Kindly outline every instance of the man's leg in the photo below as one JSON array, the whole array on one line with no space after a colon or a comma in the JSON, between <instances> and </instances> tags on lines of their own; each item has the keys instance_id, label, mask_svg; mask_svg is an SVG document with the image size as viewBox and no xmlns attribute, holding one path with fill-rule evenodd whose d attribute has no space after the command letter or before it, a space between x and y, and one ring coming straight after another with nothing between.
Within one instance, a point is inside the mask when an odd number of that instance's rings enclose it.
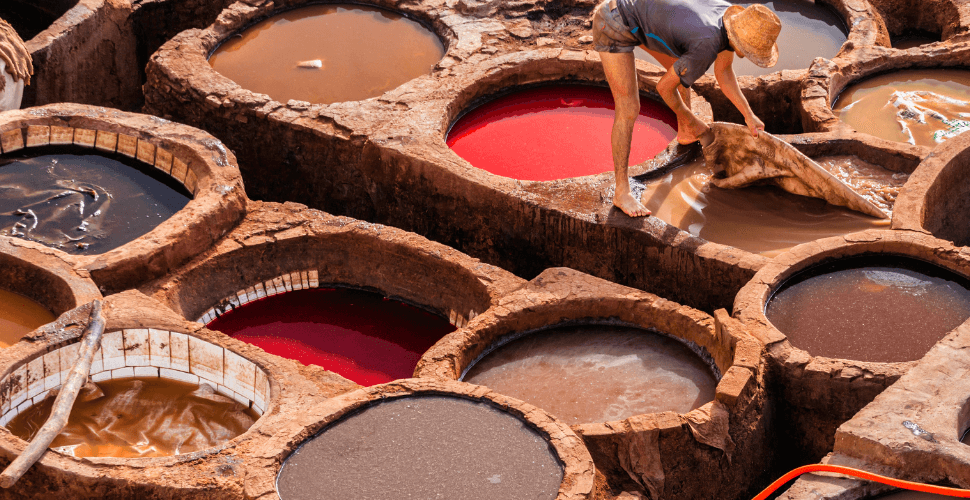
<instances>
[{"instance_id":1,"label":"man's leg","mask_svg":"<svg viewBox=\"0 0 970 500\"><path fill-rule=\"evenodd\" d=\"M667 71L672 71L672 67L677 59L671 56L654 51L643 45L639 46L660 63ZM692 111L690 93L690 89L686 88L678 84L677 89L688 111ZM687 127L682 118L678 117L678 142L682 144L688 144L696 141L692 140L684 139L683 134L679 131L686 131Z\"/></svg>"},{"instance_id":2,"label":"man's leg","mask_svg":"<svg viewBox=\"0 0 970 500\"><path fill-rule=\"evenodd\" d=\"M604 69L615 103L615 115L611 138L615 178L615 190L613 203L629 216L634 217L650 215L650 211L631 195L628 174L628 166L634 125L640 111L639 92L636 76L634 57L632 52L619 53L599 52Z\"/></svg>"}]
</instances>

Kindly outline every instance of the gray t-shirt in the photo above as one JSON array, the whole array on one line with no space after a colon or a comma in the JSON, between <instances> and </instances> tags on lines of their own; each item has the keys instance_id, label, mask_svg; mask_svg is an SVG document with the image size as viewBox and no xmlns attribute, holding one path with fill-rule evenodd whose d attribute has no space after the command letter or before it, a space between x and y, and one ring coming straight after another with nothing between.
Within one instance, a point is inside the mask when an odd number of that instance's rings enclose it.
<instances>
[{"instance_id":1,"label":"gray t-shirt","mask_svg":"<svg viewBox=\"0 0 970 500\"><path fill-rule=\"evenodd\" d=\"M678 58L673 67L684 87L689 88L714 62L719 52L731 49L723 23L722 15L731 4L723 0L617 0L617 6L624 21L631 29L634 35L649 49Z\"/></svg>"}]
</instances>

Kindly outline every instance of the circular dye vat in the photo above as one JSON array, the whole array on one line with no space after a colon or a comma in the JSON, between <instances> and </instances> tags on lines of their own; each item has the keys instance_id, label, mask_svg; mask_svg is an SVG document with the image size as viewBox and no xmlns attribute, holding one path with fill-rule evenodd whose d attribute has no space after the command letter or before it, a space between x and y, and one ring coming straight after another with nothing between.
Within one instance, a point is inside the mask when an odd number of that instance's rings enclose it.
<instances>
[{"instance_id":1,"label":"circular dye vat","mask_svg":"<svg viewBox=\"0 0 970 500\"><path fill-rule=\"evenodd\" d=\"M866 255L841 259L801 271L785 282L768 302L765 313L770 322L787 337L791 344L816 356L874 362L900 362L920 359L939 340L970 317L970 281L940 267L914 259L900 256Z\"/></svg>"},{"instance_id":2,"label":"circular dye vat","mask_svg":"<svg viewBox=\"0 0 970 500\"><path fill-rule=\"evenodd\" d=\"M4 0L0 5L0 18L10 23L25 42L31 39L49 27L62 15L77 4L77 0L63 1L40 1Z\"/></svg>"},{"instance_id":3,"label":"circular dye vat","mask_svg":"<svg viewBox=\"0 0 970 500\"><path fill-rule=\"evenodd\" d=\"M208 327L262 348L267 352L307 364L314 364L339 374L361 385L368 386L411 377L421 355L441 338L456 329L447 320L399 301L387 299L376 293L344 288L300 290L277 295L246 304L217 318Z\"/></svg>"},{"instance_id":4,"label":"circular dye vat","mask_svg":"<svg viewBox=\"0 0 970 500\"><path fill-rule=\"evenodd\" d=\"M556 499L563 477L563 468L553 450L543 437L523 421L488 404L455 397L422 396L401 398L375 404L336 422L306 442L285 461L277 479L277 489L282 500L308 500L366 498L460 498L485 500Z\"/></svg>"},{"instance_id":5,"label":"circular dye vat","mask_svg":"<svg viewBox=\"0 0 970 500\"><path fill-rule=\"evenodd\" d=\"M209 62L214 69L246 89L268 95L277 101L286 102L291 99L325 104L348 101L355 101L377 96L421 75L428 74L444 54L444 47L436 35L417 22L395 13L373 7L358 5L331 4L306 6L279 14L256 24L229 38L210 55Z\"/></svg>"},{"instance_id":6,"label":"circular dye vat","mask_svg":"<svg viewBox=\"0 0 970 500\"><path fill-rule=\"evenodd\" d=\"M55 451L77 457L112 457L131 458L172 456L211 448L242 434L259 418L250 408L214 391L208 384L199 385L158 378L129 378L90 383L84 386L73 407L67 424L49 447ZM56 396L52 395L13 418L5 427L18 437L29 442L49 417Z\"/></svg>"},{"instance_id":7,"label":"circular dye vat","mask_svg":"<svg viewBox=\"0 0 970 500\"><path fill-rule=\"evenodd\" d=\"M611 136L615 110L612 96L608 88L577 85L547 85L502 95L470 110L455 122L448 134L447 145L474 166L502 176L522 180L543 181L597 174L613 170ZM634 165L650 159L663 150L676 135L676 116L663 103L641 96L641 110L635 124L629 164Z\"/></svg>"},{"instance_id":8,"label":"circular dye vat","mask_svg":"<svg viewBox=\"0 0 970 500\"><path fill-rule=\"evenodd\" d=\"M733 67L735 74L756 76L765 75L784 70L808 69L815 57L833 58L847 39L848 31L839 13L826 5L805 0L792 0L750 1L728 0L733 4L745 7L757 3L765 5L775 13L781 21L782 27L777 40L779 56L776 64L770 68L761 68L746 58L734 58ZM645 51L638 47L635 51L635 57L657 64L656 60ZM713 64L706 72L713 75Z\"/></svg>"},{"instance_id":9,"label":"circular dye vat","mask_svg":"<svg viewBox=\"0 0 970 500\"><path fill-rule=\"evenodd\" d=\"M686 413L715 399L716 380L709 365L683 343L657 333L633 328L591 325L555 328L525 335L500 346L487 354L468 369L462 381L486 386L499 393L520 399L543 409L570 425L621 420L636 415L668 411Z\"/></svg>"},{"instance_id":10,"label":"circular dye vat","mask_svg":"<svg viewBox=\"0 0 970 500\"><path fill-rule=\"evenodd\" d=\"M8 347L17 342L26 334L40 326L54 321L55 317L48 309L34 301L16 293L0 289L0 348Z\"/></svg>"},{"instance_id":11,"label":"circular dye vat","mask_svg":"<svg viewBox=\"0 0 970 500\"><path fill-rule=\"evenodd\" d=\"M702 159L670 171L665 176L646 185L640 200L656 217L697 237L769 257L773 257L796 245L823 238L876 228L888 228L891 221L878 219L841 207L831 205L820 199L795 195L773 186L754 186L741 189L721 189L711 183L714 173ZM887 198L894 200L899 188L905 181L905 177L895 177L895 173L867 164L855 157L838 157L831 160L824 158L816 159L820 164L851 185L883 208L890 207Z\"/></svg>"},{"instance_id":12,"label":"circular dye vat","mask_svg":"<svg viewBox=\"0 0 970 500\"><path fill-rule=\"evenodd\" d=\"M149 232L185 206L190 199L183 187L156 169L125 164L119 156L91 154L89 149L56 147L31 149L31 157L3 155L0 159L0 234L28 239L74 254L98 254L117 248Z\"/></svg>"},{"instance_id":13,"label":"circular dye vat","mask_svg":"<svg viewBox=\"0 0 970 500\"><path fill-rule=\"evenodd\" d=\"M970 75L970 71L958 69L914 69L896 71L868 78L860 82L853 83L844 89L833 104L833 110L840 119L857 130L884 139L923 146L932 147L952 137L970 129Z\"/></svg>"}]
</instances>

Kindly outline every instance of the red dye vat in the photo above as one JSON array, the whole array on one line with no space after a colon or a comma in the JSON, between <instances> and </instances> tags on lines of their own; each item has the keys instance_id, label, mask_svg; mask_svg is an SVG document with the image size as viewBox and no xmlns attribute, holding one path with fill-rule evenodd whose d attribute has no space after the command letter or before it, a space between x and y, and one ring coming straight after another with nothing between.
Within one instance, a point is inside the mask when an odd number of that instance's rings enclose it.
<instances>
[{"instance_id":1,"label":"red dye vat","mask_svg":"<svg viewBox=\"0 0 970 500\"><path fill-rule=\"evenodd\" d=\"M210 323L208 327L262 348L267 352L307 364L315 364L365 386L375 385L411 376L420 356L443 336L456 329L447 320L401 302L384 298L378 294L352 289L312 289L285 293L252 302L225 314Z\"/></svg>"},{"instance_id":2,"label":"red dye vat","mask_svg":"<svg viewBox=\"0 0 970 500\"><path fill-rule=\"evenodd\" d=\"M457 154L477 167L498 175L523 180L543 181L596 174L613 170L611 143L611 134L614 118L614 102L609 89L591 86L555 85L519 91L493 100L471 110L456 122L449 133L447 143ZM663 150L676 135L676 115L661 102L641 97L641 110L635 125L629 164L634 165L650 159Z\"/></svg>"}]
</instances>

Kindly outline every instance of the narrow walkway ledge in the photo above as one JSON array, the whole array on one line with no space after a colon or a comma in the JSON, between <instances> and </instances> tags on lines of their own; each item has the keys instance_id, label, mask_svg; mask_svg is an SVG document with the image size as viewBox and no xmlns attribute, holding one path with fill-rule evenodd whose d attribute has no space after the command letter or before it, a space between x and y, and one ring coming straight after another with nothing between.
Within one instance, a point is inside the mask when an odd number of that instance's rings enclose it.
<instances>
[{"instance_id":1,"label":"narrow walkway ledge","mask_svg":"<svg viewBox=\"0 0 970 500\"><path fill-rule=\"evenodd\" d=\"M149 498L167 499L252 498L252 471L264 469L272 475L282 461L286 447L308 435L310 409L336 395L356 389L357 385L318 368L301 366L185 320L156 301L132 290L105 298L103 313L106 319L105 336L92 364L91 379L94 383L138 377L206 385L214 389L216 399L228 396L257 416L252 426L237 436L206 449L167 456L128 458L97 456L77 458L60 449L48 451L13 488L2 493L18 498L58 496L81 499L108 499ZM87 304L64 314L56 321L31 333L25 340L0 353L0 455L0 461L5 465L26 448L26 442L12 434L7 426L21 412L44 400L61 382L77 355L77 346L91 311Z\"/></svg>"},{"instance_id":2,"label":"narrow walkway ledge","mask_svg":"<svg viewBox=\"0 0 970 500\"><path fill-rule=\"evenodd\" d=\"M154 117L76 104L63 103L7 112L0 117L3 154L29 155L34 148L52 151L69 147L128 158L184 187L190 198L187 205L147 233L105 253L76 256L78 270L89 274L104 293L108 294L135 286L168 272L207 248L239 222L244 217L246 198L234 156L217 140L202 131Z\"/></svg>"},{"instance_id":3,"label":"narrow walkway ledge","mask_svg":"<svg viewBox=\"0 0 970 500\"><path fill-rule=\"evenodd\" d=\"M816 460L833 450L836 440L836 429L916 365L916 361L886 362L868 362L819 356L792 345L785 334L778 330L766 317L766 304L788 279L802 271L817 265L833 263L853 256L907 258L937 266L957 277L965 277L970 254L945 241L924 234L907 231L872 230L840 237L829 238L798 246L776 258L766 266L737 294L733 313L751 334L765 344L767 350L769 391L779 403L776 421L779 425L778 435L791 441L776 445L790 451L803 463ZM966 328L966 322L957 329Z\"/></svg>"},{"instance_id":4,"label":"narrow walkway ledge","mask_svg":"<svg viewBox=\"0 0 970 500\"><path fill-rule=\"evenodd\" d=\"M522 334L557 326L580 325L611 325L646 330L677 340L710 364L719 376L713 400L686 414L667 412L637 415L618 421L572 425L573 430L583 438L599 471L603 472L615 491L637 489L652 498L745 498L746 491L762 478L770 458L766 433L766 398L763 387L762 346L722 310L712 317L697 310L565 268L547 269L521 290L504 297L498 305L465 326L443 339L424 355L414 375L453 381L462 378L470 366L495 347Z\"/></svg>"}]
</instances>

